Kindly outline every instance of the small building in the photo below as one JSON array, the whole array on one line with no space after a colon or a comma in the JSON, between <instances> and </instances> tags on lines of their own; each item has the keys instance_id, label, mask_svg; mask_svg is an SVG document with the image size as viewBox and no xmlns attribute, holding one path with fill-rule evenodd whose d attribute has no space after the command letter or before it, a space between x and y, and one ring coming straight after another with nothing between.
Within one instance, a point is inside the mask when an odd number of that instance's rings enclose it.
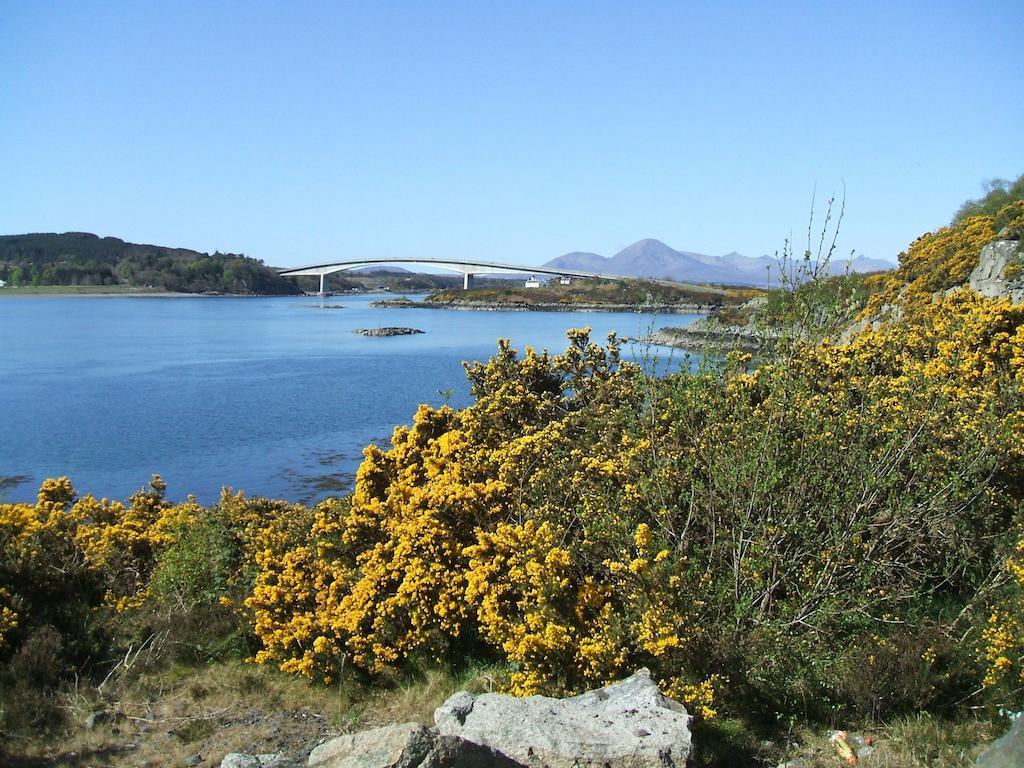
<instances>
[{"instance_id":1,"label":"small building","mask_svg":"<svg viewBox=\"0 0 1024 768\"><path fill-rule=\"evenodd\" d=\"M534 276L532 276L525 281L525 288L539 288L541 284L539 280Z\"/></svg>"},{"instance_id":2,"label":"small building","mask_svg":"<svg viewBox=\"0 0 1024 768\"><path fill-rule=\"evenodd\" d=\"M570 285L571 283L571 278L568 276L561 276L559 279L559 284L562 285Z\"/></svg>"},{"instance_id":3,"label":"small building","mask_svg":"<svg viewBox=\"0 0 1024 768\"><path fill-rule=\"evenodd\" d=\"M0 288L6 287L7 285L7 284L4 280L0 279Z\"/></svg>"}]
</instances>

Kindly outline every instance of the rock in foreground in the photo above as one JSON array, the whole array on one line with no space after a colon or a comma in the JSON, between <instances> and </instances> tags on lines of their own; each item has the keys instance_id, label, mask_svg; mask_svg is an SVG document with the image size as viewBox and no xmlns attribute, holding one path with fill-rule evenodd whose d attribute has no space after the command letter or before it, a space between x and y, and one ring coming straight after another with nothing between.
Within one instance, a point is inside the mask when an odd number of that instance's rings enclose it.
<instances>
[{"instance_id":1,"label":"rock in foreground","mask_svg":"<svg viewBox=\"0 0 1024 768\"><path fill-rule=\"evenodd\" d=\"M252 755L241 753L230 753L224 757L219 768L297 768L298 764L279 753L273 753L257 755Z\"/></svg>"},{"instance_id":2,"label":"rock in foreground","mask_svg":"<svg viewBox=\"0 0 1024 768\"><path fill-rule=\"evenodd\" d=\"M655 768L684 767L691 753L690 717L682 705L662 695L647 669L641 669L629 679L566 700L535 696L522 699L498 694L472 695L464 692L456 693L435 711L435 722L440 733L492 748L521 764L533 768Z\"/></svg>"},{"instance_id":3,"label":"rock in foreground","mask_svg":"<svg viewBox=\"0 0 1024 768\"><path fill-rule=\"evenodd\" d=\"M435 712L436 729L415 722L392 725L340 736L316 747L309 756L308 768L684 768L691 755L690 717L683 706L661 694L647 669L640 669L632 678L564 700L540 696L523 698L494 694L473 695L465 691L454 694ZM278 759L278 755L229 755L221 768L261 768L265 759Z\"/></svg>"},{"instance_id":4,"label":"rock in foreground","mask_svg":"<svg viewBox=\"0 0 1024 768\"><path fill-rule=\"evenodd\" d=\"M406 723L381 727L339 737L319 746L309 755L308 768L519 768L517 764L489 748L451 736L441 736L436 731L418 723Z\"/></svg>"},{"instance_id":5,"label":"rock in foreground","mask_svg":"<svg viewBox=\"0 0 1024 768\"><path fill-rule=\"evenodd\" d=\"M380 327L382 328L362 329L356 329L355 332L361 335L371 337L385 337L420 334L425 333L422 330L408 327Z\"/></svg>"},{"instance_id":6,"label":"rock in foreground","mask_svg":"<svg viewBox=\"0 0 1024 768\"><path fill-rule=\"evenodd\" d=\"M1020 768L1024 763L1024 716L1019 716L1014 722L1009 732L998 739L979 757L976 764L978 768Z\"/></svg>"}]
</instances>

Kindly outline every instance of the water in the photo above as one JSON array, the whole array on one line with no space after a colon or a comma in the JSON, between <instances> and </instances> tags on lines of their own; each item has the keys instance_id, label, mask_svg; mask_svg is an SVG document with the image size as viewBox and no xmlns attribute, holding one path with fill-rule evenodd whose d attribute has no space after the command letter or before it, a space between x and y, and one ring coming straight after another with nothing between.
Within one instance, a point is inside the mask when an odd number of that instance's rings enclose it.
<instances>
[{"instance_id":1,"label":"water","mask_svg":"<svg viewBox=\"0 0 1024 768\"><path fill-rule=\"evenodd\" d=\"M691 323L695 315L660 316L624 313L473 312L369 307L375 296L317 297L244 298L12 297L0 300L0 500L33 500L42 478L69 475L80 493L124 499L160 472L174 500L194 494L202 504L215 501L223 485L255 495L310 502L349 490L365 444L386 444L394 425L409 423L419 403L442 404L448 389L452 406L465 406L470 400L462 360L485 360L495 352L498 337L510 338L518 350L527 345L562 352L567 328L593 326L593 338L603 341L611 329L633 338L658 327ZM394 325L417 327L427 333L406 337L368 338L353 333L354 329ZM624 356L642 356L647 350L625 346Z\"/></svg>"}]
</instances>

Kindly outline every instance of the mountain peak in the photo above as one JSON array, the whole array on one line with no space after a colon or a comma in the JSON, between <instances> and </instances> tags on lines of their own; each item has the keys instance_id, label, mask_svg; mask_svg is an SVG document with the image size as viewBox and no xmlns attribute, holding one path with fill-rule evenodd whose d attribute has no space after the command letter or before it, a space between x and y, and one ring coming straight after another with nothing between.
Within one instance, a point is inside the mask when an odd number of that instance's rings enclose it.
<instances>
[{"instance_id":1,"label":"mountain peak","mask_svg":"<svg viewBox=\"0 0 1024 768\"><path fill-rule=\"evenodd\" d=\"M721 256L711 256L695 252L676 250L656 238L644 238L622 249L610 259L594 253L576 252L563 255L544 264L548 268L586 271L628 277L667 279L684 282L764 286L767 280L775 277L775 259L768 256L748 257L734 251ZM850 267L851 271L865 272L892 267L885 262L858 257ZM842 272L846 263L831 265L833 271ZM774 268L766 271L766 265L770 265Z\"/></svg>"}]
</instances>

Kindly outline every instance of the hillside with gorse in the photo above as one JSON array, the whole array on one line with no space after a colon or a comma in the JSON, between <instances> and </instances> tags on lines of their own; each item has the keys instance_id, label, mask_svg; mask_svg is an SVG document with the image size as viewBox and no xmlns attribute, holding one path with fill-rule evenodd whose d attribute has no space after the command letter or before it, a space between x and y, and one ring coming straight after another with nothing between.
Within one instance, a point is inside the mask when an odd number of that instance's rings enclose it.
<instances>
[{"instance_id":1,"label":"hillside with gorse","mask_svg":"<svg viewBox=\"0 0 1024 768\"><path fill-rule=\"evenodd\" d=\"M978 200L952 223L911 243L894 272L828 286L802 281L772 293L772 342L752 352L721 349L696 370L657 376L620 358L618 342L574 330L563 353L514 349L502 341L491 360L467 365L473 403L461 410L423 405L384 447L368 446L351 494L309 507L226 491L214 506L170 502L159 478L124 503L79 496L68 477L44 481L35 504L0 504L0 750L44 758L43 738L79 751L85 742L73 713L89 708L123 716L88 736L114 763L138 764L138 751L155 738L170 755L212 757L229 750L218 734L242 732L237 709L258 686L263 715L283 710L304 678L309 701L332 707L335 730L418 715L470 677L518 695L575 693L647 668L665 691L695 714L699 765L838 765L821 734L841 725L876 733L879 765L966 765L1024 701L1024 304L1012 301L1021 278L1024 203L1008 184L995 210ZM274 735L253 725L245 752L276 751ZM987 296L967 284L997 251L1002 267L987 266ZM818 252L811 243L801 263L812 266ZM421 709L395 709L403 695Z\"/></svg>"}]
</instances>

